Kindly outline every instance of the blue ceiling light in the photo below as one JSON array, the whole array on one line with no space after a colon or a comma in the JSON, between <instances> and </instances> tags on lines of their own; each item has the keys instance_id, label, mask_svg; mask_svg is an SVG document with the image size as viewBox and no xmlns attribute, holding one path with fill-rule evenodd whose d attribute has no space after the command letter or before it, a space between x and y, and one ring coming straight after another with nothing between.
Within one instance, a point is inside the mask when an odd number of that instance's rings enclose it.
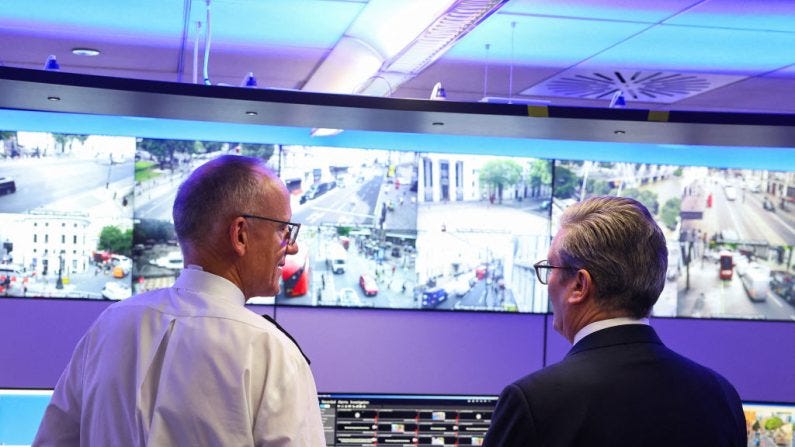
<instances>
[{"instance_id":1,"label":"blue ceiling light","mask_svg":"<svg viewBox=\"0 0 795 447\"><path fill-rule=\"evenodd\" d=\"M241 83L241 87L246 87L253 88L257 86L257 81L253 73L254 72L249 72L244 78L242 82Z\"/></svg>"},{"instance_id":2,"label":"blue ceiling light","mask_svg":"<svg viewBox=\"0 0 795 447\"><path fill-rule=\"evenodd\" d=\"M52 71L56 71L60 69L60 67L58 63L55 55L49 55L46 61L45 62L43 69L45 70Z\"/></svg>"}]
</instances>

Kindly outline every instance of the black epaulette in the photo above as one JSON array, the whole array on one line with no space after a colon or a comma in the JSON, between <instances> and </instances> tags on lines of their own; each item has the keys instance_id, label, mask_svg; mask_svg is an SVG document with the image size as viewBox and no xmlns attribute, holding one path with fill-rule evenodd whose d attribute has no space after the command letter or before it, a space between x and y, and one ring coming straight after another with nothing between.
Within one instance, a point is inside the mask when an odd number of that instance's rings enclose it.
<instances>
[{"instance_id":1,"label":"black epaulette","mask_svg":"<svg viewBox=\"0 0 795 447\"><path fill-rule=\"evenodd\" d=\"M279 330L289 338L293 342L307 362L307 364L311 365L311 361L309 359L303 351L297 341L293 338L289 332L288 332L276 322L273 318L266 314L263 315L263 317L270 322Z\"/></svg>"}]
</instances>

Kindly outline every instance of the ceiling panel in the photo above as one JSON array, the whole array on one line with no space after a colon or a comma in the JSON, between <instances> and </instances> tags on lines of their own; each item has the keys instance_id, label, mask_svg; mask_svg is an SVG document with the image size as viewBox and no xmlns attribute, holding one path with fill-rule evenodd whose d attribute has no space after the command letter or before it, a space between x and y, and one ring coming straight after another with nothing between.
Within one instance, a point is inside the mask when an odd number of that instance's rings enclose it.
<instances>
[{"instance_id":1,"label":"ceiling panel","mask_svg":"<svg viewBox=\"0 0 795 447\"><path fill-rule=\"evenodd\" d=\"M702 0L568 0L548 1L526 0L513 0L501 9L501 13L553 16L579 18L601 19L615 21L630 21L656 23L692 5L700 2Z\"/></svg>"},{"instance_id":2,"label":"ceiling panel","mask_svg":"<svg viewBox=\"0 0 795 447\"><path fill-rule=\"evenodd\" d=\"M235 44L253 44L269 47L273 46L290 47L331 48L348 28L366 4L366 1L296 0L214 0L211 5L211 35L214 40ZM204 0L193 0L191 11L191 27L199 20L206 25L206 9Z\"/></svg>"},{"instance_id":3,"label":"ceiling panel","mask_svg":"<svg viewBox=\"0 0 795 447\"><path fill-rule=\"evenodd\" d=\"M737 75L756 75L787 66L795 62L795 52L781 50L787 48L795 48L795 33L736 30L717 28L701 28L684 26L658 25L629 40L614 47L583 63L581 67L602 67L674 71Z\"/></svg>"},{"instance_id":4,"label":"ceiling panel","mask_svg":"<svg viewBox=\"0 0 795 447\"><path fill-rule=\"evenodd\" d=\"M649 25L629 22L613 22L560 18L544 18L529 16L515 16L503 14L494 14L462 39L444 56L445 60L489 61L493 63L555 67L567 67L593 55L645 29ZM491 45L487 52L485 44ZM515 29L511 24L516 22Z\"/></svg>"},{"instance_id":5,"label":"ceiling panel","mask_svg":"<svg viewBox=\"0 0 795 447\"><path fill-rule=\"evenodd\" d=\"M51 0L20 1L12 0L0 0L0 31L12 30L30 35L47 36L57 39L69 39L90 41L97 40L116 42L126 41L146 43L155 41L164 42L171 42L181 37L183 20L183 0L143 0L127 1L122 4L116 4L103 0L85 0L73 1Z\"/></svg>"},{"instance_id":6,"label":"ceiling panel","mask_svg":"<svg viewBox=\"0 0 795 447\"><path fill-rule=\"evenodd\" d=\"M669 24L709 27L719 27L740 29L771 30L795 32L795 2L788 0L770 0L760 1L738 0L710 0L712 1L701 2L685 12L665 21Z\"/></svg>"}]
</instances>

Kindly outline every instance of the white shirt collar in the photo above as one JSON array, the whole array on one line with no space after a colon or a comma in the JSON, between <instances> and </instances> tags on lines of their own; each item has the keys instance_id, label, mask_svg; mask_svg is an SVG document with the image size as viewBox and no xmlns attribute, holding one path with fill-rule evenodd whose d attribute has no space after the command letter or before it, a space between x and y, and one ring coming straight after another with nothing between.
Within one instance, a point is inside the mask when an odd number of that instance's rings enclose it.
<instances>
[{"instance_id":1,"label":"white shirt collar","mask_svg":"<svg viewBox=\"0 0 795 447\"><path fill-rule=\"evenodd\" d=\"M242 291L235 284L223 277L204 271L201 267L193 265L189 265L181 272L174 285L175 288L188 290L204 296L212 296L216 302L228 302L234 304L244 305L246 301Z\"/></svg>"},{"instance_id":2,"label":"white shirt collar","mask_svg":"<svg viewBox=\"0 0 795 447\"><path fill-rule=\"evenodd\" d=\"M616 326L634 324L638 324L649 325L649 319L645 318L637 319L625 317L621 317L615 318L593 322L580 329L575 335L573 344L577 343L586 336L603 329L605 329Z\"/></svg>"}]
</instances>

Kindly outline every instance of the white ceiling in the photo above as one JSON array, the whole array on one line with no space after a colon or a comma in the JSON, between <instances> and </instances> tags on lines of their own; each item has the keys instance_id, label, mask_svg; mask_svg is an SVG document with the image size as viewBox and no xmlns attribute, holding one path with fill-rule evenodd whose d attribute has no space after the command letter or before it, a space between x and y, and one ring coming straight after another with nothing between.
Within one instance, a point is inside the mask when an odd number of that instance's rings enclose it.
<instances>
[{"instance_id":1,"label":"white ceiling","mask_svg":"<svg viewBox=\"0 0 795 447\"><path fill-rule=\"evenodd\" d=\"M478 101L485 96L548 102L552 105L606 107L615 85L623 85L629 108L795 113L795 0L570 0L566 1L510 0L462 38L428 68L393 90L392 97L427 99L435 83L442 82L450 101ZM206 0L0 0L0 63L9 67L41 68L50 53L57 56L62 71L165 81L193 82L195 59L200 83L205 41L199 38L199 58L193 59L198 21L207 30ZM255 74L259 88L301 89L306 85L324 85L312 79L334 48L346 38L395 33L397 29L411 29L417 7L443 11L450 0L212 0L208 73L211 82L239 85L248 71ZM95 57L75 56L70 51L77 47L98 48L103 54ZM376 54L388 54L390 49L368 41Z\"/></svg>"}]
</instances>

